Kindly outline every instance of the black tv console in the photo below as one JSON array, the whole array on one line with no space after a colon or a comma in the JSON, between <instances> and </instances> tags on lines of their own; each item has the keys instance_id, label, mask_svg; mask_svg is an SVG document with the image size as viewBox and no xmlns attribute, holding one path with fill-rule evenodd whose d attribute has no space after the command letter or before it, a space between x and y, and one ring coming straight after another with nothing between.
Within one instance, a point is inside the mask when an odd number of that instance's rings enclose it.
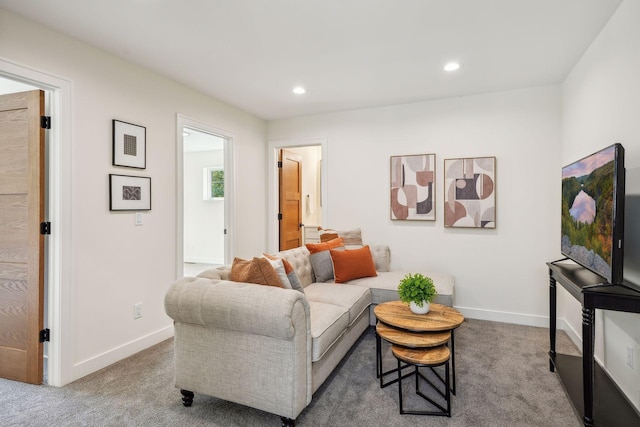
<instances>
[{"instance_id":1,"label":"black tv console","mask_svg":"<svg viewBox=\"0 0 640 427\"><path fill-rule=\"evenodd\" d=\"M640 415L615 383L594 359L595 315L595 309L640 313L640 293L623 285L601 284L603 278L576 264L549 262L550 304L550 372L556 370L577 412L583 418L584 426L640 426ZM556 338L556 283L558 283L582 304L582 357L557 354L555 350Z\"/></svg>"}]
</instances>

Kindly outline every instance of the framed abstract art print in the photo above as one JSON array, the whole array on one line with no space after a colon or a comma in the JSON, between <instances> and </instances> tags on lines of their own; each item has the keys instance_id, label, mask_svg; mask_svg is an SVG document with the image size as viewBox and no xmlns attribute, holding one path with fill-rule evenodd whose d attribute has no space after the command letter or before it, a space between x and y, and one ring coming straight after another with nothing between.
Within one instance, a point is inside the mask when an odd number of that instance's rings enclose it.
<instances>
[{"instance_id":1,"label":"framed abstract art print","mask_svg":"<svg viewBox=\"0 0 640 427\"><path fill-rule=\"evenodd\" d=\"M496 228L496 157L476 157L471 158L445 159L444 164L444 223L445 227L482 228Z\"/></svg>"},{"instance_id":2,"label":"framed abstract art print","mask_svg":"<svg viewBox=\"0 0 640 427\"><path fill-rule=\"evenodd\" d=\"M390 156L390 214L392 220L412 220L435 221L435 154L422 154L418 155Z\"/></svg>"}]
</instances>

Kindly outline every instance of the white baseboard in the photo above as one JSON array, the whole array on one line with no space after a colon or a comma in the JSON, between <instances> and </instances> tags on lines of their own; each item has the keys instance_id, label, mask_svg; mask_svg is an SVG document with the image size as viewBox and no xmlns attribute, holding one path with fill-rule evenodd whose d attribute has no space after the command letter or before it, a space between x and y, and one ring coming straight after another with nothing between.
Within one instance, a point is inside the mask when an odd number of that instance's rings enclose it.
<instances>
[{"instance_id":1,"label":"white baseboard","mask_svg":"<svg viewBox=\"0 0 640 427\"><path fill-rule=\"evenodd\" d=\"M472 319L485 320L499 322L525 325L539 327L549 327L549 320L548 316L529 315L518 313L497 311L455 306L465 317ZM559 319L558 320L558 326L561 330Z\"/></svg>"},{"instance_id":2,"label":"white baseboard","mask_svg":"<svg viewBox=\"0 0 640 427\"><path fill-rule=\"evenodd\" d=\"M72 382L87 375L95 372L134 354L146 349L167 339L173 337L175 328L171 325L166 327L98 355L77 363L73 367Z\"/></svg>"},{"instance_id":3,"label":"white baseboard","mask_svg":"<svg viewBox=\"0 0 640 427\"><path fill-rule=\"evenodd\" d=\"M455 308L461 312L466 318L499 322L549 328L549 316L529 315L518 313L496 311L462 307L456 306ZM565 331L573 343L580 349L582 348L582 342L581 335L572 328L571 324L564 319L557 318L556 323L557 329Z\"/></svg>"},{"instance_id":4,"label":"white baseboard","mask_svg":"<svg viewBox=\"0 0 640 427\"><path fill-rule=\"evenodd\" d=\"M582 348L582 343L581 334L574 330L570 323L565 321L566 320L562 319L563 323L563 325L561 328L560 324L560 319L558 319L558 328L564 330L574 344L580 349Z\"/></svg>"}]
</instances>

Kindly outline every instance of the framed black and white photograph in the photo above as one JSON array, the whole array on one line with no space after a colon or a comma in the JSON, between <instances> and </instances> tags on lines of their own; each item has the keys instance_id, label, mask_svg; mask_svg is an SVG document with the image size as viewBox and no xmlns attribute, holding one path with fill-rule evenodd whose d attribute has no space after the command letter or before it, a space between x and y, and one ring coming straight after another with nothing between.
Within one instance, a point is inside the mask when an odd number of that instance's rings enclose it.
<instances>
[{"instance_id":1,"label":"framed black and white photograph","mask_svg":"<svg viewBox=\"0 0 640 427\"><path fill-rule=\"evenodd\" d=\"M142 169L146 169L146 127L124 122L113 119L113 165Z\"/></svg>"},{"instance_id":2,"label":"framed black and white photograph","mask_svg":"<svg viewBox=\"0 0 640 427\"><path fill-rule=\"evenodd\" d=\"M131 176L110 174L109 179L110 194L109 203L109 207L110 211L136 211L151 210L151 177L145 177Z\"/></svg>"}]
</instances>

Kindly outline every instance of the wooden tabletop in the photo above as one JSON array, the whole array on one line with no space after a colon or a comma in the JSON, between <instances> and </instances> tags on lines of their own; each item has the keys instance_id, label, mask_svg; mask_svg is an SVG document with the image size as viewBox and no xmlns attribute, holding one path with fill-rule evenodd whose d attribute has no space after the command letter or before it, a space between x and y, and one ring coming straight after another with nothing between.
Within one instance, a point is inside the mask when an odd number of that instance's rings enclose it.
<instances>
[{"instance_id":1,"label":"wooden tabletop","mask_svg":"<svg viewBox=\"0 0 640 427\"><path fill-rule=\"evenodd\" d=\"M375 307L374 312L378 320L392 326L414 332L425 332L446 331L454 329L460 326L464 320L464 316L454 308L439 304L431 303L429 312L425 314L414 314L406 303L399 301L392 301L379 304Z\"/></svg>"},{"instance_id":2,"label":"wooden tabletop","mask_svg":"<svg viewBox=\"0 0 640 427\"><path fill-rule=\"evenodd\" d=\"M393 345L392 348L392 352L394 356L402 361L417 365L426 365L428 366L441 364L447 361L450 357L450 351L448 347L444 345L432 348L413 349L401 346Z\"/></svg>"},{"instance_id":3,"label":"wooden tabletop","mask_svg":"<svg viewBox=\"0 0 640 427\"><path fill-rule=\"evenodd\" d=\"M444 331L440 331L429 333L412 332L390 326L379 321L376 326L376 332L381 338L390 343L412 348L423 348L434 347L445 344L449 341L451 334L450 330Z\"/></svg>"}]
</instances>

